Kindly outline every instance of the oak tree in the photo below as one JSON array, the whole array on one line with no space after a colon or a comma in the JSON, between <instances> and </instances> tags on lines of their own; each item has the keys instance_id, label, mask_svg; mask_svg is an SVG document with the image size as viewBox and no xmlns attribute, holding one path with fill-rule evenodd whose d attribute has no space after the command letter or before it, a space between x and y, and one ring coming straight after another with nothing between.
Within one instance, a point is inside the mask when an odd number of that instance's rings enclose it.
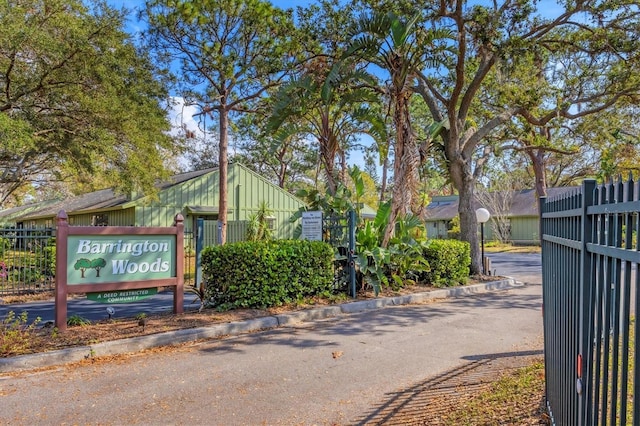
<instances>
[{"instance_id":1,"label":"oak tree","mask_svg":"<svg viewBox=\"0 0 640 426\"><path fill-rule=\"evenodd\" d=\"M157 71L147 57L135 47L129 35L123 30L124 12L114 10L101 3L89 8L80 0L62 1L9 0L0 3L0 141L0 206L16 192L45 188L56 182L73 182L86 189L92 189L92 183L101 182L125 192L138 191L152 193L157 178L164 176L164 160L175 153L171 138L165 133L169 128L164 107L167 93Z\"/></svg>"}]
</instances>

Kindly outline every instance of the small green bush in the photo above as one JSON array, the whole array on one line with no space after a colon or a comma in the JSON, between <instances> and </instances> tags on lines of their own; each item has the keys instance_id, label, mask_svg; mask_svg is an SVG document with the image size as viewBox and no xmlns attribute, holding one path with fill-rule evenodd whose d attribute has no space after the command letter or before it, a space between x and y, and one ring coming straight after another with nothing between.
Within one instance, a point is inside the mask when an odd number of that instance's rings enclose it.
<instances>
[{"instance_id":1,"label":"small green bush","mask_svg":"<svg viewBox=\"0 0 640 426\"><path fill-rule=\"evenodd\" d=\"M56 245L55 238L50 238L46 246L43 250L43 264L44 268L43 272L45 276L50 277L55 277L56 259Z\"/></svg>"},{"instance_id":2,"label":"small green bush","mask_svg":"<svg viewBox=\"0 0 640 426\"><path fill-rule=\"evenodd\" d=\"M70 326L86 326L91 324L91 321L76 314L69 317L68 317L67 321L67 325Z\"/></svg>"},{"instance_id":3,"label":"small green bush","mask_svg":"<svg viewBox=\"0 0 640 426\"><path fill-rule=\"evenodd\" d=\"M20 315L16 315L14 311L9 311L4 319L0 323L0 357L5 357L25 353L30 347L33 336L42 318L37 317L30 325L28 321L28 313L24 310Z\"/></svg>"},{"instance_id":4,"label":"small green bush","mask_svg":"<svg viewBox=\"0 0 640 426\"><path fill-rule=\"evenodd\" d=\"M10 249L11 245L11 243L9 239L8 238L0 237L0 255L1 255L6 251Z\"/></svg>"},{"instance_id":5,"label":"small green bush","mask_svg":"<svg viewBox=\"0 0 640 426\"><path fill-rule=\"evenodd\" d=\"M22 269L16 269L9 273L9 280L16 283L35 284L42 282L43 276L40 271L33 268L24 268Z\"/></svg>"},{"instance_id":6,"label":"small green bush","mask_svg":"<svg viewBox=\"0 0 640 426\"><path fill-rule=\"evenodd\" d=\"M203 275L206 283L205 293L207 302L215 305L220 309L245 308L264 308L297 301L309 296L327 294L331 291L333 282L333 267L334 253L332 247L326 243L294 240L242 242L204 248L202 254Z\"/></svg>"},{"instance_id":7,"label":"small green bush","mask_svg":"<svg viewBox=\"0 0 640 426\"><path fill-rule=\"evenodd\" d=\"M453 286L466 283L469 276L471 260L470 255L470 248L469 243L455 240L441 240L433 239L426 244L423 249L424 256L430 267L430 270L423 273L422 277L426 282L438 287L444 287Z\"/></svg>"},{"instance_id":8,"label":"small green bush","mask_svg":"<svg viewBox=\"0 0 640 426\"><path fill-rule=\"evenodd\" d=\"M449 239L459 239L461 230L460 227L460 219L459 215L456 215L448 224L448 226L447 235Z\"/></svg>"}]
</instances>

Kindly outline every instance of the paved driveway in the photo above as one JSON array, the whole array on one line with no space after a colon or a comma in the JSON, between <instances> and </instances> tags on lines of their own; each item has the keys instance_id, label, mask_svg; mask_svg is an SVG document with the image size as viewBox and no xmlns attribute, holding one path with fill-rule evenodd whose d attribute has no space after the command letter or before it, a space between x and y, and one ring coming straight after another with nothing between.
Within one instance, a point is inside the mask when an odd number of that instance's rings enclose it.
<instances>
[{"instance_id":1,"label":"paved driveway","mask_svg":"<svg viewBox=\"0 0 640 426\"><path fill-rule=\"evenodd\" d=\"M451 371L457 371L474 361L517 354L529 354L541 350L540 285L532 284L509 290L420 305L384 308L343 317L167 350L149 352L131 357L61 368L41 373L0 376L0 424L217 424L221 425L290 424L353 424L363 420L391 395ZM506 271L508 263L514 265L514 270L526 267L517 263L520 256L494 262Z\"/></svg>"},{"instance_id":2,"label":"paved driveway","mask_svg":"<svg viewBox=\"0 0 640 426\"><path fill-rule=\"evenodd\" d=\"M520 281L527 283L537 284L541 284L541 253L489 253L488 256L491 260L491 272L493 275L514 277Z\"/></svg>"}]
</instances>

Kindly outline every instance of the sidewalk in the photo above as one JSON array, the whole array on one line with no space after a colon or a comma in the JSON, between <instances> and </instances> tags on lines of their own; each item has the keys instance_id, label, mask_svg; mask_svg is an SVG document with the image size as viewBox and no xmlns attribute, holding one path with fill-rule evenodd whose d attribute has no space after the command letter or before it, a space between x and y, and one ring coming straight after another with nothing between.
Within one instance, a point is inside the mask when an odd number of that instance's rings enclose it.
<instances>
[{"instance_id":1,"label":"sidewalk","mask_svg":"<svg viewBox=\"0 0 640 426\"><path fill-rule=\"evenodd\" d=\"M89 358L138 352L156 347L179 344L201 340L213 339L287 326L305 322L347 315L368 310L379 309L389 306L405 305L425 303L430 301L512 288L523 285L512 278L466 286L456 287L402 296L373 299L346 303L339 305L317 308L242 321L215 325L208 327L186 329L163 333L100 343L61 350L0 359L0 373L4 373L60 365L84 360Z\"/></svg>"}]
</instances>

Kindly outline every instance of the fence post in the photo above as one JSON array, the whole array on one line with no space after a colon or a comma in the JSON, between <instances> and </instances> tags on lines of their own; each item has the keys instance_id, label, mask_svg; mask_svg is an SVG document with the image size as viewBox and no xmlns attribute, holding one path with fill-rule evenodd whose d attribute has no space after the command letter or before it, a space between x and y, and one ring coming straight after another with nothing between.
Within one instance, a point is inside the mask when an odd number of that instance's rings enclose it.
<instances>
[{"instance_id":1,"label":"fence post","mask_svg":"<svg viewBox=\"0 0 640 426\"><path fill-rule=\"evenodd\" d=\"M184 309L184 305L183 301L184 295L184 217L179 212L175 217L174 222L174 226L176 229L176 255L174 261L176 265L176 274L177 282L174 290L173 305L173 313L176 314L183 313Z\"/></svg>"},{"instance_id":2,"label":"fence post","mask_svg":"<svg viewBox=\"0 0 640 426\"><path fill-rule=\"evenodd\" d=\"M551 305L547 302L549 297L546 287L545 266L545 231L546 229L543 216L547 209L546 203L547 201L547 196L540 197L538 202L539 216L539 234L541 250L541 268L543 277L542 278L542 301L543 331L543 345L546 350L549 346L550 337L547 332L546 327L546 321L547 323L545 308L547 308ZM549 412L549 380L545 380L545 390L547 410ZM551 369L547 361L547 357L545 353L545 377L550 377L550 373Z\"/></svg>"},{"instance_id":3,"label":"fence post","mask_svg":"<svg viewBox=\"0 0 640 426\"><path fill-rule=\"evenodd\" d=\"M349 281L351 294L353 298L356 298L356 280L355 261L354 261L356 254L355 250L356 248L356 235L355 231L356 227L356 214L354 210L350 210L348 214L348 230L349 234L348 243L348 251L349 273Z\"/></svg>"},{"instance_id":4,"label":"fence post","mask_svg":"<svg viewBox=\"0 0 640 426\"><path fill-rule=\"evenodd\" d=\"M202 273L201 256L201 252L203 247L204 229L204 218L197 218L196 224L195 235L195 281L194 286L199 289L202 282Z\"/></svg>"},{"instance_id":5,"label":"fence post","mask_svg":"<svg viewBox=\"0 0 640 426\"><path fill-rule=\"evenodd\" d=\"M55 284L55 325L59 331L66 331L67 311L67 249L68 227L68 217L65 211L61 210L57 215L56 242L56 261Z\"/></svg>"},{"instance_id":6,"label":"fence post","mask_svg":"<svg viewBox=\"0 0 640 426\"><path fill-rule=\"evenodd\" d=\"M576 356L582 358L581 371L577 372L577 383L581 384L584 391L578 394L578 425L587 424L592 421L587 414L592 403L592 388L589 384L592 378L593 338L593 320L592 316L594 299L594 290L592 280L595 274L593 267L592 257L589 253L587 245L593 242L593 219L588 213L588 208L595 204L594 193L596 186L596 181L592 179L583 180L582 188L581 239L581 272L579 294L580 305L579 310L579 322L578 326L579 332L579 352Z\"/></svg>"}]
</instances>

